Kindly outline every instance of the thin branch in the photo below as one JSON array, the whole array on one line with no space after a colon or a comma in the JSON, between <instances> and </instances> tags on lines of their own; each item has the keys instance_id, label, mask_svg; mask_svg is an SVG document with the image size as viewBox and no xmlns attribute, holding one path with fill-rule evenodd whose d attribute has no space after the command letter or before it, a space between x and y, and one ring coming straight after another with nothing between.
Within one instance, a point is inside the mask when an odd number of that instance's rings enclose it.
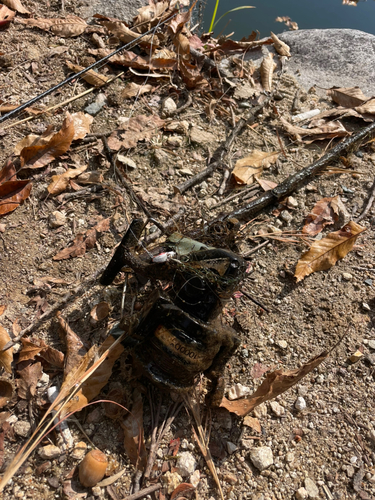
<instances>
[{"instance_id":1,"label":"thin branch","mask_svg":"<svg viewBox=\"0 0 375 500\"><path fill-rule=\"evenodd\" d=\"M134 494L128 496L123 499L124 500L137 500L143 498L148 495L162 488L161 482L156 484L148 487Z\"/></svg>"},{"instance_id":2,"label":"thin branch","mask_svg":"<svg viewBox=\"0 0 375 500\"><path fill-rule=\"evenodd\" d=\"M363 211L359 217L355 219L355 223L356 221L357 223L364 219L371 208L373 204L375 197L375 179L371 188L370 195L370 196L366 205Z\"/></svg>"}]
</instances>

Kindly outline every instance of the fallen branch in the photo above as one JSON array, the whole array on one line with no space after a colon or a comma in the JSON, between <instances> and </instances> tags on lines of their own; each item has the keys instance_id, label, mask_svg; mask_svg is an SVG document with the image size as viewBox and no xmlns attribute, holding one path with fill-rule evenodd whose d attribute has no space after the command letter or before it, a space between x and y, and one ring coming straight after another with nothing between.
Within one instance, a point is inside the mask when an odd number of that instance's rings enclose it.
<instances>
[{"instance_id":1,"label":"fallen branch","mask_svg":"<svg viewBox=\"0 0 375 500\"><path fill-rule=\"evenodd\" d=\"M123 499L124 500L137 500L142 498L162 488L162 485L159 483L156 484L148 487L142 490L141 490L134 494L128 496Z\"/></svg>"},{"instance_id":2,"label":"fallen branch","mask_svg":"<svg viewBox=\"0 0 375 500\"><path fill-rule=\"evenodd\" d=\"M375 197L375 179L371 188L370 195L370 196L366 205L364 209L359 217L355 219L355 223L356 221L357 223L364 219L367 214L371 208L373 204Z\"/></svg>"},{"instance_id":3,"label":"fallen branch","mask_svg":"<svg viewBox=\"0 0 375 500\"><path fill-rule=\"evenodd\" d=\"M221 217L217 220L223 220L234 217L242 220L251 218L260 211L268 206L289 195L293 192L312 181L315 176L331 163L348 152L359 148L362 141L373 138L375 131L375 123L364 128L357 133L336 146L314 163L290 176L273 189L265 193L245 206Z\"/></svg>"}]
</instances>

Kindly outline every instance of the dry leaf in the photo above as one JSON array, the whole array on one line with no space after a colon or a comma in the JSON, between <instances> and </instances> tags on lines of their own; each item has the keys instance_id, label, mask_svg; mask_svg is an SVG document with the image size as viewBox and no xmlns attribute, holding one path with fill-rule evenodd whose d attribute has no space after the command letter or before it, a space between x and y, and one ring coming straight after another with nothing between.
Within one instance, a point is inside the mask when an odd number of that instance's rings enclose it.
<instances>
[{"instance_id":1,"label":"dry leaf","mask_svg":"<svg viewBox=\"0 0 375 500\"><path fill-rule=\"evenodd\" d=\"M39 345L36 343L27 338L22 338L24 339L21 339L22 344L22 348L20 352L19 353L19 362L21 362L29 360L34 360L36 355L39 355L40 353L44 348L43 346Z\"/></svg>"},{"instance_id":2,"label":"dry leaf","mask_svg":"<svg viewBox=\"0 0 375 500\"><path fill-rule=\"evenodd\" d=\"M251 184L254 180L254 176L261 174L264 168L267 168L277 160L279 153L277 152L273 152L269 153L258 150L254 150L249 156L239 159L236 163L235 167L232 172L234 178L238 184Z\"/></svg>"},{"instance_id":3,"label":"dry leaf","mask_svg":"<svg viewBox=\"0 0 375 500\"><path fill-rule=\"evenodd\" d=\"M53 258L54 261L60 260L64 260L70 258L79 257L83 256L86 252L85 234L79 233L75 238L72 245L62 250L56 254Z\"/></svg>"},{"instance_id":4,"label":"dry leaf","mask_svg":"<svg viewBox=\"0 0 375 500\"><path fill-rule=\"evenodd\" d=\"M121 93L121 97L125 99L135 97L137 97L145 93L147 93L152 91L154 87L153 86L149 84L145 84L139 85L134 82L129 82Z\"/></svg>"},{"instance_id":5,"label":"dry leaf","mask_svg":"<svg viewBox=\"0 0 375 500\"><path fill-rule=\"evenodd\" d=\"M11 374L12 370L11 365L13 361L13 347L12 347L5 351L2 351L3 348L11 339L9 335L5 329L0 325L0 365L4 368L6 372Z\"/></svg>"},{"instance_id":6,"label":"dry leaf","mask_svg":"<svg viewBox=\"0 0 375 500\"><path fill-rule=\"evenodd\" d=\"M2 223L0 223L0 232L3 233L4 233L6 229L6 225Z\"/></svg>"},{"instance_id":7,"label":"dry leaf","mask_svg":"<svg viewBox=\"0 0 375 500\"><path fill-rule=\"evenodd\" d=\"M166 69L171 70L175 69L177 65L177 59L151 58L150 57L146 58L140 56L130 51L123 50L121 53L111 57L111 64L115 64L123 66L137 69L150 70L155 70ZM96 55L102 58L110 54L112 52L108 49L95 49L87 51L91 54Z\"/></svg>"},{"instance_id":8,"label":"dry leaf","mask_svg":"<svg viewBox=\"0 0 375 500\"><path fill-rule=\"evenodd\" d=\"M274 43L275 50L276 50L278 54L282 56L291 57L290 50L290 48L285 42L281 41L271 30L271 37Z\"/></svg>"},{"instance_id":9,"label":"dry leaf","mask_svg":"<svg viewBox=\"0 0 375 500\"><path fill-rule=\"evenodd\" d=\"M22 338L21 341L23 346L19 354L19 362L26 361L32 359L34 359L37 355L41 357L51 364L60 368L64 368L64 354L61 352L48 346L42 339L36 339Z\"/></svg>"},{"instance_id":10,"label":"dry leaf","mask_svg":"<svg viewBox=\"0 0 375 500\"><path fill-rule=\"evenodd\" d=\"M68 112L66 117L59 132L53 135L51 139L46 144L42 145L32 146L23 148L20 155L21 161L21 167L26 168L41 168L47 165L52 161L66 152L69 148L73 139L75 131L74 130L74 124L72 116Z\"/></svg>"},{"instance_id":11,"label":"dry leaf","mask_svg":"<svg viewBox=\"0 0 375 500\"><path fill-rule=\"evenodd\" d=\"M101 24L105 26L108 30L122 42L127 43L131 42L139 37L139 33L133 31L128 28L123 22L115 21L101 21ZM139 45L149 47L155 48L159 46L159 40L157 36L153 34L149 34L151 35L146 35L139 41Z\"/></svg>"},{"instance_id":12,"label":"dry leaf","mask_svg":"<svg viewBox=\"0 0 375 500\"><path fill-rule=\"evenodd\" d=\"M73 169L68 169L64 174L56 175L52 176L52 181L48 188L48 192L52 195L57 195L63 192L67 188L69 184L69 180L78 176L84 172L87 168L87 165L82 165L84 166Z\"/></svg>"},{"instance_id":13,"label":"dry leaf","mask_svg":"<svg viewBox=\"0 0 375 500\"><path fill-rule=\"evenodd\" d=\"M5 311L7 307L7 305L0 305L0 316L3 315L3 314Z\"/></svg>"},{"instance_id":14,"label":"dry leaf","mask_svg":"<svg viewBox=\"0 0 375 500\"><path fill-rule=\"evenodd\" d=\"M31 399L36 394L36 390L37 384L41 377L43 373L41 364L42 363L39 362L30 364L21 370L17 371L20 376L20 379L17 379L18 396L23 399Z\"/></svg>"},{"instance_id":15,"label":"dry leaf","mask_svg":"<svg viewBox=\"0 0 375 500\"><path fill-rule=\"evenodd\" d=\"M345 88L333 87L327 91L327 95L331 97L334 102L345 108L353 108L362 104L368 99L363 93L359 87Z\"/></svg>"},{"instance_id":16,"label":"dry leaf","mask_svg":"<svg viewBox=\"0 0 375 500\"><path fill-rule=\"evenodd\" d=\"M0 409L7 405L12 398L13 394L13 383L10 381L3 378L0 381ZM0 412L0 429L4 423L11 414L8 412ZM3 450L1 444L1 433L0 436L0 467L2 464L3 453L2 455Z\"/></svg>"},{"instance_id":17,"label":"dry leaf","mask_svg":"<svg viewBox=\"0 0 375 500\"><path fill-rule=\"evenodd\" d=\"M15 12L9 9L5 5L1 5L3 6L0 6L0 28L2 29L8 25L13 20L15 16ZM11 111L11 108L6 111L3 109L0 111L3 113L9 111Z\"/></svg>"},{"instance_id":18,"label":"dry leaf","mask_svg":"<svg viewBox=\"0 0 375 500\"><path fill-rule=\"evenodd\" d=\"M337 261L344 258L352 249L357 238L366 228L359 225L351 221L338 231L330 233L325 238L314 242L309 251L303 255L297 264L295 275L297 282L301 281L303 278L317 271L329 270Z\"/></svg>"},{"instance_id":19,"label":"dry leaf","mask_svg":"<svg viewBox=\"0 0 375 500\"><path fill-rule=\"evenodd\" d=\"M157 116L151 115L152 116L139 115L129 119L121 128L114 131L108 139L108 144L111 149L115 151L119 150L121 146L128 149L131 148L136 147L138 141L143 140L149 140L156 134L157 130L164 126L164 121Z\"/></svg>"},{"instance_id":20,"label":"dry leaf","mask_svg":"<svg viewBox=\"0 0 375 500\"><path fill-rule=\"evenodd\" d=\"M87 23L81 18L77 16L72 15L68 15L65 19L54 18L50 18L42 19L44 18L34 19L20 19L19 21L24 24L31 27L36 27L46 31L50 31L54 34L58 36L67 38L81 35L85 31L87 27Z\"/></svg>"},{"instance_id":21,"label":"dry leaf","mask_svg":"<svg viewBox=\"0 0 375 500\"><path fill-rule=\"evenodd\" d=\"M329 122L319 127L305 129L305 128L292 125L286 121L283 117L280 116L280 120L286 132L293 136L295 139L300 141L302 137L309 138L303 141L307 143L317 140L321 140L338 137L344 137L350 135L350 132L347 131L340 121L335 121Z\"/></svg>"},{"instance_id":22,"label":"dry leaf","mask_svg":"<svg viewBox=\"0 0 375 500\"><path fill-rule=\"evenodd\" d=\"M182 495L185 493L191 492L196 489L195 488L191 483L180 483L171 494L170 499L171 500L175 500L173 499L180 500L184 499L186 498Z\"/></svg>"},{"instance_id":23,"label":"dry leaf","mask_svg":"<svg viewBox=\"0 0 375 500\"><path fill-rule=\"evenodd\" d=\"M357 113L364 114L364 115L368 114L372 115L375 114L375 98L372 98L370 99L361 105L354 108Z\"/></svg>"},{"instance_id":24,"label":"dry leaf","mask_svg":"<svg viewBox=\"0 0 375 500\"><path fill-rule=\"evenodd\" d=\"M92 115L82 112L77 112L72 114L73 121L74 127L74 133L73 140L83 139L86 135L86 134L90 133L90 127L94 119Z\"/></svg>"},{"instance_id":25,"label":"dry leaf","mask_svg":"<svg viewBox=\"0 0 375 500\"><path fill-rule=\"evenodd\" d=\"M107 357L103 362L87 380L82 385L80 389L71 401L68 402L64 407L62 415L64 415L70 412L79 410L99 394L102 389L107 383L112 373L112 369L115 362L120 356L124 350L124 348L120 343L108 353ZM100 349L99 356L105 352L116 340L110 335L103 343Z\"/></svg>"},{"instance_id":26,"label":"dry leaf","mask_svg":"<svg viewBox=\"0 0 375 500\"><path fill-rule=\"evenodd\" d=\"M77 182L81 184L98 184L102 183L104 179L102 173L99 171L89 171L91 172L86 172L82 174L77 177Z\"/></svg>"},{"instance_id":27,"label":"dry leaf","mask_svg":"<svg viewBox=\"0 0 375 500\"><path fill-rule=\"evenodd\" d=\"M135 390L133 393L133 404L132 409L125 421L121 423L124 433L124 446L127 454L132 464L139 470L144 470L146 463L146 452L144 440L143 419L143 405L141 393Z\"/></svg>"},{"instance_id":28,"label":"dry leaf","mask_svg":"<svg viewBox=\"0 0 375 500\"><path fill-rule=\"evenodd\" d=\"M259 433L261 433L261 425L258 418L254 418L248 415L244 417L243 424L244 425L251 428L255 431Z\"/></svg>"},{"instance_id":29,"label":"dry leaf","mask_svg":"<svg viewBox=\"0 0 375 500\"><path fill-rule=\"evenodd\" d=\"M20 0L2 0L3 5L4 4L11 9L16 11L22 14L30 14L31 12L29 11L22 5Z\"/></svg>"},{"instance_id":30,"label":"dry leaf","mask_svg":"<svg viewBox=\"0 0 375 500\"><path fill-rule=\"evenodd\" d=\"M106 302L101 302L97 304L96 304L90 313L91 318L96 322L102 321L104 319L109 315L110 311L110 307L108 303Z\"/></svg>"},{"instance_id":31,"label":"dry leaf","mask_svg":"<svg viewBox=\"0 0 375 500\"><path fill-rule=\"evenodd\" d=\"M251 376L253 379L257 379L261 377L262 375L271 369L269 366L266 366L259 362L256 362L252 368L251 371Z\"/></svg>"},{"instance_id":32,"label":"dry leaf","mask_svg":"<svg viewBox=\"0 0 375 500\"><path fill-rule=\"evenodd\" d=\"M0 185L0 215L4 215L13 211L19 206L21 202L28 198L30 194L32 187L32 183L28 180L15 180L13 181L6 181Z\"/></svg>"},{"instance_id":33,"label":"dry leaf","mask_svg":"<svg viewBox=\"0 0 375 500\"><path fill-rule=\"evenodd\" d=\"M254 394L246 398L234 401L230 401L224 397L220 405L239 416L245 416L257 406L267 401L275 398L289 389L299 382L302 378L322 363L329 354L324 352L313 358L301 367L294 370L277 370L267 375L266 378Z\"/></svg>"},{"instance_id":34,"label":"dry leaf","mask_svg":"<svg viewBox=\"0 0 375 500\"><path fill-rule=\"evenodd\" d=\"M260 68L261 80L264 90L268 92L272 90L272 83L273 73L277 66L273 59L274 53L270 53L265 57L263 59Z\"/></svg>"},{"instance_id":35,"label":"dry leaf","mask_svg":"<svg viewBox=\"0 0 375 500\"><path fill-rule=\"evenodd\" d=\"M23 148L34 146L41 146L46 144L50 141L54 134L53 130L53 126L49 125L46 129L41 135L30 134L17 143L14 149L14 155L20 155Z\"/></svg>"},{"instance_id":36,"label":"dry leaf","mask_svg":"<svg viewBox=\"0 0 375 500\"><path fill-rule=\"evenodd\" d=\"M338 221L340 212L343 212L345 209L339 195L335 197L330 197L324 198L318 201L306 219L302 232L311 236L314 236L321 232L327 225L331 225Z\"/></svg>"},{"instance_id":37,"label":"dry leaf","mask_svg":"<svg viewBox=\"0 0 375 500\"><path fill-rule=\"evenodd\" d=\"M297 23L292 21L290 17L286 16L280 16L275 19L276 22L281 22L285 24L290 30L298 30L298 25Z\"/></svg>"},{"instance_id":38,"label":"dry leaf","mask_svg":"<svg viewBox=\"0 0 375 500\"><path fill-rule=\"evenodd\" d=\"M109 78L101 74L96 71L91 69L84 73L80 78L84 79L88 83L96 87L100 87L108 82ZM68 68L77 73L85 69L85 67L66 61ZM86 115L89 116L91 115ZM75 138L76 139L79 137ZM92 118L93 121L93 117Z\"/></svg>"},{"instance_id":39,"label":"dry leaf","mask_svg":"<svg viewBox=\"0 0 375 500\"><path fill-rule=\"evenodd\" d=\"M278 184L272 181L260 178L256 175L254 177L256 181L257 181L264 191L268 191L274 189Z\"/></svg>"}]
</instances>

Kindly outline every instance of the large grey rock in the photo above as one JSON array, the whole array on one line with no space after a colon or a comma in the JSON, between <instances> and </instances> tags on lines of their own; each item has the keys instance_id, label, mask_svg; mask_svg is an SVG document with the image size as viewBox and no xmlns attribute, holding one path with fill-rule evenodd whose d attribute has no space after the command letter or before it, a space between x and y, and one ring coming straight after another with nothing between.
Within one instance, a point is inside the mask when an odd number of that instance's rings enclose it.
<instances>
[{"instance_id":1,"label":"large grey rock","mask_svg":"<svg viewBox=\"0 0 375 500\"><path fill-rule=\"evenodd\" d=\"M311 30L302 30L278 34L279 38L290 46L292 56L286 65L288 73L292 74L306 90L315 84L321 87L328 88L333 86L346 87L359 86L364 93L370 96L375 95L375 36L358 30L346 29L315 29Z\"/></svg>"},{"instance_id":2,"label":"large grey rock","mask_svg":"<svg viewBox=\"0 0 375 500\"><path fill-rule=\"evenodd\" d=\"M100 14L118 18L129 22L138 14L137 9L148 4L148 0L121 0L123 1L115 0L81 0L79 11L80 15L84 17L90 17L95 14Z\"/></svg>"}]
</instances>

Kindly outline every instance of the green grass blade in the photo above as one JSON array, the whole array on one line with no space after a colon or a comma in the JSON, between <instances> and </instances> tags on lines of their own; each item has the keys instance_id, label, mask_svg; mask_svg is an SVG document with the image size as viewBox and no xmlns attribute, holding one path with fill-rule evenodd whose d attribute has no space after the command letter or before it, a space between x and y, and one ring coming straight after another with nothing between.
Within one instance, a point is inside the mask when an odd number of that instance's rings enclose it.
<instances>
[{"instance_id":1,"label":"green grass blade","mask_svg":"<svg viewBox=\"0 0 375 500\"><path fill-rule=\"evenodd\" d=\"M231 9L226 12L215 22L214 22L216 14L217 8L219 2L217 1L215 8L214 14L212 19L209 31L212 31L215 27L220 21L222 19L227 15L230 13L243 9L256 8L253 6L242 6L235 8Z\"/></svg>"},{"instance_id":2,"label":"green grass blade","mask_svg":"<svg viewBox=\"0 0 375 500\"><path fill-rule=\"evenodd\" d=\"M217 11L219 3L219 0L216 0L216 2L213 14L210 25L209 30L209 32L211 32L213 28Z\"/></svg>"}]
</instances>

